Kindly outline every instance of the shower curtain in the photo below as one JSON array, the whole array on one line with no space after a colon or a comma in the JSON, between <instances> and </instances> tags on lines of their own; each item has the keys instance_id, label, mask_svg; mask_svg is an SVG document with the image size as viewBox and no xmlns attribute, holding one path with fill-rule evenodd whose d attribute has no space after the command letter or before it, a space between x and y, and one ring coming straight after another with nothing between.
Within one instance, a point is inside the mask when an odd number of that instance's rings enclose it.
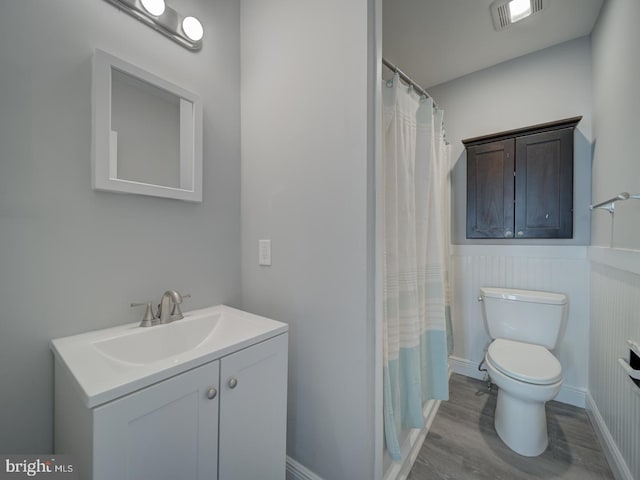
<instances>
[{"instance_id":1,"label":"shower curtain","mask_svg":"<svg viewBox=\"0 0 640 480\"><path fill-rule=\"evenodd\" d=\"M451 348L448 290L449 200L448 182L449 166L449 147L444 140L443 111L435 109L432 99L418 96L401 83L397 73L391 82L383 82L383 119L382 202L384 259L383 272L383 392L385 441L389 455L394 460L401 460L398 435L405 428L424 428L423 405L428 399L448 399L448 353Z\"/></svg>"}]
</instances>

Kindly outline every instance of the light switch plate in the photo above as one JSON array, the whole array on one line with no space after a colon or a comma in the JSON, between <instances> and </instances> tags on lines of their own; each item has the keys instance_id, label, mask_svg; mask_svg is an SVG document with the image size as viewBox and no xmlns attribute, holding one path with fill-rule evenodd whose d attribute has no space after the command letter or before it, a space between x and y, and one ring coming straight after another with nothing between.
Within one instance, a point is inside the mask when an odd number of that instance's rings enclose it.
<instances>
[{"instance_id":1,"label":"light switch plate","mask_svg":"<svg viewBox=\"0 0 640 480\"><path fill-rule=\"evenodd\" d=\"M259 241L259 265L264 266L271 266L271 239L263 239Z\"/></svg>"}]
</instances>

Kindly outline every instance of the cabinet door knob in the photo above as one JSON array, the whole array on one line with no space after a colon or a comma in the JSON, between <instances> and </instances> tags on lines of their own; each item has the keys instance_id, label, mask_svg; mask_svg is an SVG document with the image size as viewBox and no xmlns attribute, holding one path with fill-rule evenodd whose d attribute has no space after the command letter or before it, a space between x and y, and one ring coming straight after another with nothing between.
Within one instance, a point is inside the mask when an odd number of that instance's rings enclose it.
<instances>
[{"instance_id":1,"label":"cabinet door knob","mask_svg":"<svg viewBox=\"0 0 640 480\"><path fill-rule=\"evenodd\" d=\"M231 377L228 382L228 386L232 389L234 389L237 385L238 382L236 378L235 377Z\"/></svg>"},{"instance_id":2,"label":"cabinet door knob","mask_svg":"<svg viewBox=\"0 0 640 480\"><path fill-rule=\"evenodd\" d=\"M213 400L217 395L217 389L214 387L212 387L208 389L207 394L207 398L211 400Z\"/></svg>"},{"instance_id":3,"label":"cabinet door knob","mask_svg":"<svg viewBox=\"0 0 640 480\"><path fill-rule=\"evenodd\" d=\"M518 231L517 234L518 237L522 237L524 234L524 232L522 231Z\"/></svg>"},{"instance_id":4,"label":"cabinet door knob","mask_svg":"<svg viewBox=\"0 0 640 480\"><path fill-rule=\"evenodd\" d=\"M513 236L513 232L509 230L508 229L505 233L505 237L508 238L514 237Z\"/></svg>"}]
</instances>

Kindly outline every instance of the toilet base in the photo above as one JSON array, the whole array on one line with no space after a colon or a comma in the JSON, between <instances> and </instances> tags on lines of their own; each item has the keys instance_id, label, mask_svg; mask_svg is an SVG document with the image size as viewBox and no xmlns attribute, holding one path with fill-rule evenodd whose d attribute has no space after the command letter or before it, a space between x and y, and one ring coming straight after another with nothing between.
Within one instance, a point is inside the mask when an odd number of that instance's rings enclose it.
<instances>
[{"instance_id":1,"label":"toilet base","mask_svg":"<svg viewBox=\"0 0 640 480\"><path fill-rule=\"evenodd\" d=\"M538 456L546 450L548 443L545 402L536 401L530 402L515 397L503 389L499 389L495 414L495 429L499 436L506 445L518 454L529 457Z\"/></svg>"},{"instance_id":2,"label":"toilet base","mask_svg":"<svg viewBox=\"0 0 640 480\"><path fill-rule=\"evenodd\" d=\"M494 425L499 436L506 445L518 454L529 457L538 456L546 450L548 443L546 415L546 402L553 399L559 392L562 384L562 380L552 384L545 385L531 384L517 380L507 376L495 368L489 358L485 357L486 364L491 381L499 387L498 393Z\"/></svg>"}]
</instances>

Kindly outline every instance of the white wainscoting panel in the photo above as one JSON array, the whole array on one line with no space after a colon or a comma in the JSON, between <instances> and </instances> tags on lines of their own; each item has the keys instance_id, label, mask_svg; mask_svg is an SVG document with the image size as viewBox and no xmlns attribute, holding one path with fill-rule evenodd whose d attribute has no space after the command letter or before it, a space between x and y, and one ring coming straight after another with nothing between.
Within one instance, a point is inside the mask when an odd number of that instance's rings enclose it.
<instances>
[{"instance_id":1,"label":"white wainscoting panel","mask_svg":"<svg viewBox=\"0 0 640 480\"><path fill-rule=\"evenodd\" d=\"M618 358L630 359L627 339L640 340L640 251L592 248L590 252L591 263L591 336L589 385L590 397L588 406L612 468L618 479L640 479L640 397L637 387L631 382L618 363Z\"/></svg>"},{"instance_id":2,"label":"white wainscoting panel","mask_svg":"<svg viewBox=\"0 0 640 480\"><path fill-rule=\"evenodd\" d=\"M569 298L569 313L565 331L560 344L554 352L563 366L564 386L558 400L584 407L588 377L589 337L589 263L586 246L534 246L456 245L451 248L452 258L451 266L452 318L454 334L454 345L452 367L456 372L456 364L463 370L458 373L471 372L482 360L490 339L486 332L481 311L481 305L477 300L480 286L489 286L552 291L566 293Z\"/></svg>"}]
</instances>

